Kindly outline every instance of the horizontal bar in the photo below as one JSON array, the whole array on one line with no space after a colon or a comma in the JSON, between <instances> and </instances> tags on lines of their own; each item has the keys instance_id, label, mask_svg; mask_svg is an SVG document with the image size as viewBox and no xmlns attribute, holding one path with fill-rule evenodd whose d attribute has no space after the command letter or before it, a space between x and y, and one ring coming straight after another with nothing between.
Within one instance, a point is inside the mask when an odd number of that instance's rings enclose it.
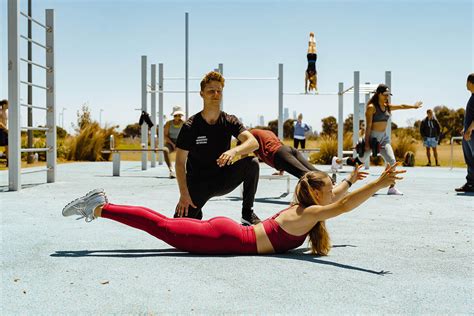
<instances>
[{"instance_id":1,"label":"horizontal bar","mask_svg":"<svg viewBox=\"0 0 474 316\"><path fill-rule=\"evenodd\" d=\"M186 91L182 90L149 90L146 92L151 93L164 93L162 94L169 93L186 93ZM187 91L190 93L198 93L201 91Z\"/></svg>"},{"instance_id":2,"label":"horizontal bar","mask_svg":"<svg viewBox=\"0 0 474 316\"><path fill-rule=\"evenodd\" d=\"M21 130L25 130L40 131L49 131L50 128L46 127L31 127L27 126L29 127L21 127Z\"/></svg>"},{"instance_id":3,"label":"horizontal bar","mask_svg":"<svg viewBox=\"0 0 474 316\"><path fill-rule=\"evenodd\" d=\"M51 48L44 45L38 42L34 41L34 40L23 35L20 35L20 37L26 40L39 46L40 47L44 48L45 49L49 52L51 49Z\"/></svg>"},{"instance_id":4,"label":"horizontal bar","mask_svg":"<svg viewBox=\"0 0 474 316\"><path fill-rule=\"evenodd\" d=\"M20 11L21 16L22 15L31 21L35 22L38 25L44 28L44 29L49 31L50 29L50 27L48 27L45 25L44 25L30 16L25 13Z\"/></svg>"},{"instance_id":5,"label":"horizontal bar","mask_svg":"<svg viewBox=\"0 0 474 316\"><path fill-rule=\"evenodd\" d=\"M29 86L31 86L39 88L46 90L50 90L50 88L48 87L46 87L34 84L30 82L22 81L20 81L20 82Z\"/></svg>"},{"instance_id":6,"label":"horizontal bar","mask_svg":"<svg viewBox=\"0 0 474 316\"><path fill-rule=\"evenodd\" d=\"M20 105L28 108L32 108L44 110L50 110L46 107L43 107L30 105L28 104L20 103Z\"/></svg>"},{"instance_id":7,"label":"horizontal bar","mask_svg":"<svg viewBox=\"0 0 474 316\"><path fill-rule=\"evenodd\" d=\"M47 171L54 169L51 167L47 167L45 168L36 169L32 170L22 171L21 174L28 174Z\"/></svg>"},{"instance_id":8,"label":"horizontal bar","mask_svg":"<svg viewBox=\"0 0 474 316\"><path fill-rule=\"evenodd\" d=\"M454 140L462 140L463 138L463 136L453 136L455 137L451 137L451 142L450 143L452 144Z\"/></svg>"},{"instance_id":9,"label":"horizontal bar","mask_svg":"<svg viewBox=\"0 0 474 316\"><path fill-rule=\"evenodd\" d=\"M163 80L185 80L185 78L183 77L164 77ZM202 80L202 77L189 77L188 80Z\"/></svg>"},{"instance_id":10,"label":"horizontal bar","mask_svg":"<svg viewBox=\"0 0 474 316\"><path fill-rule=\"evenodd\" d=\"M21 148L21 152L46 152L51 150L51 148L49 147L47 148Z\"/></svg>"},{"instance_id":11,"label":"horizontal bar","mask_svg":"<svg viewBox=\"0 0 474 316\"><path fill-rule=\"evenodd\" d=\"M339 93L307 93L301 92L303 93L293 92L285 92L282 94L287 95L302 95L311 96L328 95L339 95Z\"/></svg>"},{"instance_id":12,"label":"horizontal bar","mask_svg":"<svg viewBox=\"0 0 474 316\"><path fill-rule=\"evenodd\" d=\"M20 60L32 65L34 65L38 67L42 68L48 71L52 70L50 69L52 68L41 65L29 60L22 58L20 58Z\"/></svg>"},{"instance_id":13,"label":"horizontal bar","mask_svg":"<svg viewBox=\"0 0 474 316\"><path fill-rule=\"evenodd\" d=\"M276 77L225 77L225 80L277 80L280 78Z\"/></svg>"}]
</instances>

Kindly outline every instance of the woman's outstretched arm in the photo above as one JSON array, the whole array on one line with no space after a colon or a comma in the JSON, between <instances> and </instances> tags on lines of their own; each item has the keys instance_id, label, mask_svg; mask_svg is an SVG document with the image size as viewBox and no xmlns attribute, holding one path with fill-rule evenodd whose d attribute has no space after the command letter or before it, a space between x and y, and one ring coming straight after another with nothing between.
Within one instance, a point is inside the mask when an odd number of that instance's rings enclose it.
<instances>
[{"instance_id":1,"label":"woman's outstretched arm","mask_svg":"<svg viewBox=\"0 0 474 316\"><path fill-rule=\"evenodd\" d=\"M395 170L399 163L395 163L394 165L388 165L379 178L356 190L348 194L337 202L324 206L314 205L305 209L305 212L312 215L317 222L326 220L350 211L356 208L371 197L374 193L383 188L395 184L395 181L403 179L404 178L397 176L401 173L407 172L404 170Z\"/></svg>"},{"instance_id":2,"label":"woman's outstretched arm","mask_svg":"<svg viewBox=\"0 0 474 316\"><path fill-rule=\"evenodd\" d=\"M423 103L421 101L417 101L414 105L400 104L402 105L391 105L389 106L391 111L396 110L414 109L417 109L421 107Z\"/></svg>"}]
</instances>

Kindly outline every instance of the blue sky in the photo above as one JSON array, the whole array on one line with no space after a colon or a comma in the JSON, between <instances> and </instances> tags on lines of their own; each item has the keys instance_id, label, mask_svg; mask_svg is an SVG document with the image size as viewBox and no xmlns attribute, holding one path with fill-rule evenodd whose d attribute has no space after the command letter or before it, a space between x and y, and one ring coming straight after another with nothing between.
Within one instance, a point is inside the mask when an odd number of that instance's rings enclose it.
<instances>
[{"instance_id":1,"label":"blue sky","mask_svg":"<svg viewBox=\"0 0 474 316\"><path fill-rule=\"evenodd\" d=\"M58 112L65 108L65 125L71 131L70 124L76 121L76 113L83 103L88 103L96 121L102 108L102 123L125 125L138 121L139 112L133 109L140 107L140 55L147 55L149 63L165 63L165 76L184 76L184 12L190 13L190 76L199 77L224 62L224 75L231 77L278 77L278 63L284 63L285 74L284 89L289 92L303 92L308 32L315 31L318 50L319 91L324 92L335 92L339 82L344 82L345 87L352 85L353 71L361 71L361 82L379 83L384 81L384 71L392 71L393 104L412 103L418 100L424 101L424 109L395 112L393 118L395 123L404 126L410 121L424 117L426 108L442 104L454 108L465 107L469 95L465 87L467 74L474 72L473 25L473 2L466 0L436 1L169 1L125 1L33 0L33 15L43 21L45 8L55 8L56 39L57 103ZM225 111L241 117L246 124L256 124L258 115L264 115L266 121L277 117L278 85L276 81L227 81L224 93ZM337 96L285 96L284 105L291 111L302 112L307 122L317 130L321 130L321 118L337 114ZM7 0L0 0L1 60L0 98L7 98ZM184 95L165 95L165 114L170 114L173 105L180 104L184 106ZM198 112L203 107L200 97L193 94L190 98L190 113ZM165 82L165 89L184 89L184 82ZM352 95L345 97L345 116L352 111ZM35 104L44 105L44 93L40 91L34 94ZM35 123L44 124L44 113L34 111ZM34 70L35 82L45 82L42 70ZM43 42L44 35L39 27L33 27L34 36ZM34 59L43 64L44 55L35 47ZM199 81L191 81L190 90L197 90ZM26 57L26 42L21 40L22 55ZM22 30L26 35L26 19L21 18ZM21 0L21 10L26 11L27 0ZM26 78L26 68L23 63L22 78ZM22 96L26 101L26 89L21 89Z\"/></svg>"}]
</instances>

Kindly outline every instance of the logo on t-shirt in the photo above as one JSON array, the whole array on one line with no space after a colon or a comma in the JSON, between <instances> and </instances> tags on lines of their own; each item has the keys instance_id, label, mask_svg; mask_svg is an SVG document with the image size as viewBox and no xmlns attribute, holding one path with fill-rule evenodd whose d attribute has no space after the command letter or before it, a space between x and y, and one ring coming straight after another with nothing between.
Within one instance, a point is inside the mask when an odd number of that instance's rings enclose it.
<instances>
[{"instance_id":1,"label":"logo on t-shirt","mask_svg":"<svg viewBox=\"0 0 474 316\"><path fill-rule=\"evenodd\" d=\"M196 139L196 145L205 144L207 144L207 137L205 136L198 136Z\"/></svg>"}]
</instances>

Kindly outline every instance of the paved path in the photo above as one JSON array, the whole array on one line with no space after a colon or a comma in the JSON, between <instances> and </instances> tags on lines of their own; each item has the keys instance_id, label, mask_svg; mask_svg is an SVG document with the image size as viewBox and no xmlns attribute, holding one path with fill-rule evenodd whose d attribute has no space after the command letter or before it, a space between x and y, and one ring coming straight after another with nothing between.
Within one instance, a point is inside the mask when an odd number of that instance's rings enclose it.
<instances>
[{"instance_id":1,"label":"paved path","mask_svg":"<svg viewBox=\"0 0 474 316\"><path fill-rule=\"evenodd\" d=\"M387 196L385 190L351 213L327 222L334 246L327 258L305 254L307 244L285 255L263 256L199 256L182 253L145 233L105 219L100 219L88 224L61 216L61 209L66 203L93 188L104 187L112 202L120 204L144 205L171 216L178 199L178 188L175 180L168 179L164 166L144 171L139 170L141 162L122 162L122 177L111 177L111 162L61 164L58 168L58 182L45 185L45 174L23 175L24 189L19 192L0 192L2 280L0 305L2 315L19 314L243 314L395 314L473 314L474 307L473 298L474 289L473 260L474 196L456 195L453 189L464 182L465 169L428 168L409 168L406 178L398 187L407 194L401 197ZM260 180L255 209L262 219L285 207L291 197L279 198L286 189L286 181ZM241 203L235 191L226 196L213 199L204 208L204 218L222 215L238 220ZM7 189L7 172L0 172L0 191ZM372 179L381 172L381 168L371 168ZM271 174L271 169L262 169L262 173Z\"/></svg>"}]
</instances>

